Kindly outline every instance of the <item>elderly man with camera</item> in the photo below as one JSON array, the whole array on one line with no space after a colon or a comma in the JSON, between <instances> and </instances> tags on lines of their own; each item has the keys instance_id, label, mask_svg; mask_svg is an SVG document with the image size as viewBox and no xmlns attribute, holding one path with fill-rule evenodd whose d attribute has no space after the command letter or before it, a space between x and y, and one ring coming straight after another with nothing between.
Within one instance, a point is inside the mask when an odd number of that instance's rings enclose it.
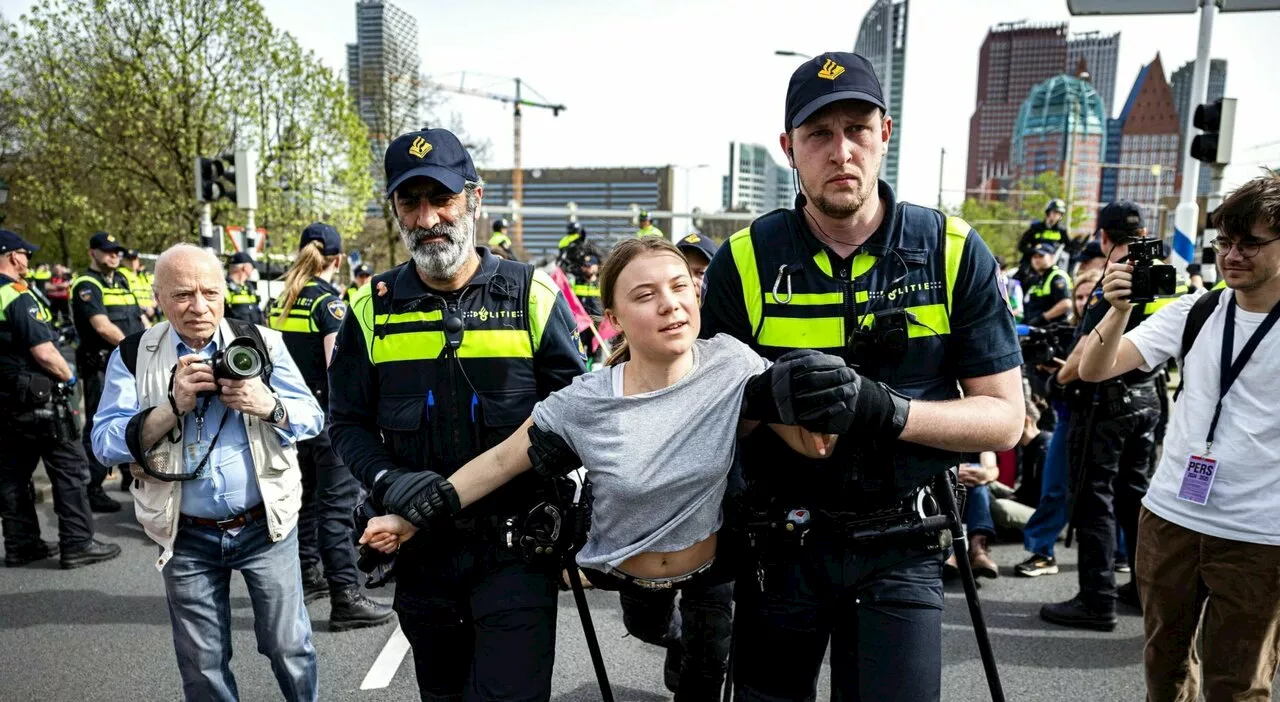
<instances>
[{"instance_id":1,"label":"elderly man with camera","mask_svg":"<svg viewBox=\"0 0 1280 702\"><path fill-rule=\"evenodd\" d=\"M232 651L229 590L232 571L242 572L254 612L259 651L268 657L285 700L314 700L317 696L316 656L303 599L296 527L303 492L294 443L317 436L325 419L277 332L224 317L224 274L215 255L190 244L178 244L160 255L155 267L155 299L168 321L125 338L110 357L102 399L94 420L92 443L95 454L106 465L130 464L136 518L161 549L156 565L163 575L184 695L188 700L235 700L239 694L229 666Z\"/></svg>"},{"instance_id":2,"label":"elderly man with camera","mask_svg":"<svg viewBox=\"0 0 1280 702\"><path fill-rule=\"evenodd\" d=\"M1127 265L1111 265L1102 286L1113 308L1085 342L1080 372L1087 380L1102 381L1137 370L1149 370L1170 359L1181 359L1183 392L1172 413L1162 456L1141 509L1135 573L1144 608L1147 699L1156 702L1199 699L1201 686L1206 700L1270 700L1280 647L1280 379L1275 364L1280 355L1280 335L1272 328L1280 317L1280 205L1280 177L1264 176L1246 183L1230 195L1215 212L1217 265L1227 288L1179 300L1134 329L1128 321L1137 309L1133 270Z\"/></svg>"},{"instance_id":3,"label":"elderly man with camera","mask_svg":"<svg viewBox=\"0 0 1280 702\"><path fill-rule=\"evenodd\" d=\"M1123 375L1094 385L1072 385L1069 390L1088 404L1073 412L1068 437L1074 509L1069 513L1079 538L1079 594L1067 602L1044 605L1039 613L1042 619L1059 625L1107 631L1115 629L1117 600L1136 605L1138 600L1132 584L1117 589L1114 571L1118 528L1123 531L1127 545L1135 543L1140 502L1147 491L1156 432L1161 410L1159 394L1166 392L1157 367L1131 370ZM1126 330L1132 330L1160 308L1176 299L1173 267L1155 263L1161 243L1148 237L1140 208L1129 201L1115 201L1102 208L1097 219L1106 260L1131 268L1142 284L1133 288L1134 312L1128 316ZM1084 313L1079 334L1092 335L1112 304L1096 290ZM1079 344L1056 375L1055 382L1066 385L1076 382L1083 344Z\"/></svg>"}]
</instances>

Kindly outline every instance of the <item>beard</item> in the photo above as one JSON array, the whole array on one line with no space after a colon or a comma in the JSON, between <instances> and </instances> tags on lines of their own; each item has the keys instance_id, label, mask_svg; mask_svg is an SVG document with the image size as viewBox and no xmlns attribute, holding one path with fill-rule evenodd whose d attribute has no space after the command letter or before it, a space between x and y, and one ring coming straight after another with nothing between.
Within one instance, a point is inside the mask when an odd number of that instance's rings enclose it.
<instances>
[{"instance_id":1,"label":"beard","mask_svg":"<svg viewBox=\"0 0 1280 702\"><path fill-rule=\"evenodd\" d=\"M801 184L807 197L823 215L836 220L843 220L854 216L868 200L878 194L878 177L880 164L876 163L873 168L868 169L867 179L859 182L859 189L853 193L851 200L837 202L827 198L821 187L811 187L801 179ZM809 192L816 195L809 196Z\"/></svg>"},{"instance_id":2,"label":"beard","mask_svg":"<svg viewBox=\"0 0 1280 702\"><path fill-rule=\"evenodd\" d=\"M441 221L429 229L418 228L408 229L397 222L401 238L416 265L427 277L440 280L450 279L461 269L474 247L475 221L469 215L452 224ZM444 241L428 241L433 237L442 237Z\"/></svg>"}]
</instances>

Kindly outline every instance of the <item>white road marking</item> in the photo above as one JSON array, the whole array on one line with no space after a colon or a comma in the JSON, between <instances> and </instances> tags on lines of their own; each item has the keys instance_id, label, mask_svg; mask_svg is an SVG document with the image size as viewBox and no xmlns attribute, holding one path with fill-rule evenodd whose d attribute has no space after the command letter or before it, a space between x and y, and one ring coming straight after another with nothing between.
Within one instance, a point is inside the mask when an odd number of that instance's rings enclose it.
<instances>
[{"instance_id":1,"label":"white road marking","mask_svg":"<svg viewBox=\"0 0 1280 702\"><path fill-rule=\"evenodd\" d=\"M360 690L381 689L386 688L394 677L406 654L410 649L410 644L398 624L360 685Z\"/></svg>"}]
</instances>

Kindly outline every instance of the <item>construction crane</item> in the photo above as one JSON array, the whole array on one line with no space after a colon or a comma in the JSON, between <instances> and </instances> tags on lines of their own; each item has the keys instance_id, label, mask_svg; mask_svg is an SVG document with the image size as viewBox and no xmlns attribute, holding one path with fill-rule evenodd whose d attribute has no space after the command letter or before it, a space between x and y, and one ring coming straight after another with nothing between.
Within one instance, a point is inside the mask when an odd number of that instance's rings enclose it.
<instances>
[{"instance_id":1,"label":"construction crane","mask_svg":"<svg viewBox=\"0 0 1280 702\"><path fill-rule=\"evenodd\" d=\"M567 108L562 104L551 104L527 100L522 97L522 79L513 77L515 88L514 95L509 95L464 87L465 73L457 86L433 82L432 87L444 91L494 100L513 105L514 131L514 167L512 175L512 190L517 214L523 205L523 177L521 148L522 132L522 106L550 109L554 117ZM517 252L524 255L522 217L518 213L514 218L513 243Z\"/></svg>"}]
</instances>

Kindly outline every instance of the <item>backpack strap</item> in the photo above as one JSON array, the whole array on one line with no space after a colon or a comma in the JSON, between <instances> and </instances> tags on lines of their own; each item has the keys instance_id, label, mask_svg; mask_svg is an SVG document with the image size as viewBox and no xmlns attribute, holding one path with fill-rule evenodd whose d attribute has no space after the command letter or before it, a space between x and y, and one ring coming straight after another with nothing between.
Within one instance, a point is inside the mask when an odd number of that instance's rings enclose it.
<instances>
[{"instance_id":1,"label":"backpack strap","mask_svg":"<svg viewBox=\"0 0 1280 702\"><path fill-rule=\"evenodd\" d=\"M226 317L225 320L237 336L246 337L252 339L265 355L262 375L263 383L269 385L273 369L273 365L270 360L270 348L256 325L242 320Z\"/></svg>"},{"instance_id":2,"label":"backpack strap","mask_svg":"<svg viewBox=\"0 0 1280 702\"><path fill-rule=\"evenodd\" d=\"M1215 289L1205 294L1193 304L1187 315L1182 335L1179 359L1181 369L1179 385L1174 394L1174 401L1178 399L1183 390L1185 382L1185 358L1193 346L1199 333L1206 322L1218 305L1223 289Z\"/></svg>"},{"instance_id":3,"label":"backpack strap","mask_svg":"<svg viewBox=\"0 0 1280 702\"><path fill-rule=\"evenodd\" d=\"M129 335L124 338L118 346L121 359L130 373L136 377L137 373L137 368L138 352L141 339L146 330Z\"/></svg>"}]
</instances>

